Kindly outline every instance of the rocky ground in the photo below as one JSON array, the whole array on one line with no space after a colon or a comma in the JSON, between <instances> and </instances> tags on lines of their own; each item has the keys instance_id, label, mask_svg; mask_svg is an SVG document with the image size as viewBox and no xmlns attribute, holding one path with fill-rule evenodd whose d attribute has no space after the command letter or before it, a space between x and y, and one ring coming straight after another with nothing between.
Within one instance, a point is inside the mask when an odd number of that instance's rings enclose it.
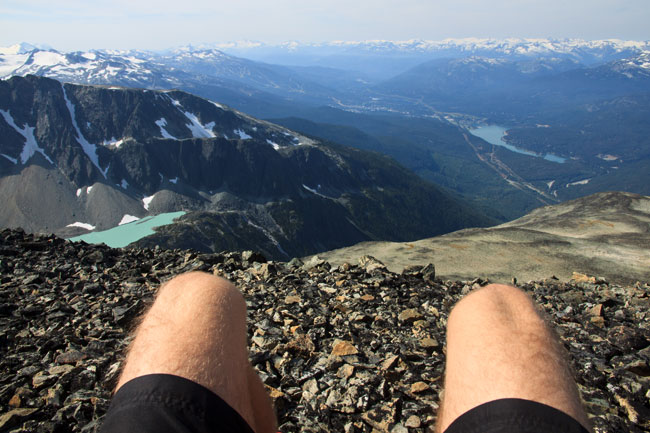
<instances>
[{"instance_id":1,"label":"rocky ground","mask_svg":"<svg viewBox=\"0 0 650 433\"><path fill-rule=\"evenodd\" d=\"M449 308L464 294L486 283L482 281L443 281L436 278L433 266L407 268L400 274L389 272L378 262L367 257L356 264L333 267L322 261L279 263L268 262L252 252L203 255L190 252L155 249L117 249L73 243L57 238L7 230L0 232L0 432L94 432L108 407L133 318L150 303L160 283L181 272L199 269L228 277L243 290L249 306L249 333L252 359L275 401L282 432L430 432L434 424L444 365L444 329ZM585 403L597 432L650 432L650 287L647 282L624 287L585 277L582 282L562 283L554 279L519 284L544 307L568 350Z\"/></svg>"}]
</instances>

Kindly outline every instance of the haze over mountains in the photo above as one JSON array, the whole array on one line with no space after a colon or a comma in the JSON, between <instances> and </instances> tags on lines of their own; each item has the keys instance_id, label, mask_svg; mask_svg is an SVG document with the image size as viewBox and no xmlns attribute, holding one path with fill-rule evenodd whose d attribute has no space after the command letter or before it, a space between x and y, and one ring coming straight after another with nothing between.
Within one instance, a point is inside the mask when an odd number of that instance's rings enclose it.
<instances>
[{"instance_id":1,"label":"haze over mountains","mask_svg":"<svg viewBox=\"0 0 650 433\"><path fill-rule=\"evenodd\" d=\"M215 210L214 188L189 182L193 193L179 192L178 169L162 171L151 155L168 144L148 143L171 139L235 143L244 160L263 158L262 167L251 163L246 170L286 170L270 161L284 152L297 154L307 148L278 140L284 133L314 143L313 153L323 140L388 155L423 179L445 188L452 203L467 202L475 209L460 224L510 221L540 207L602 191L618 190L647 195L650 191L650 43L630 41L526 40L467 39L463 40L269 45L254 43L236 43L217 46L190 46L162 52L100 50L66 53L25 45L0 49L0 74L11 87L4 95L42 86L56 88L54 84L39 84L30 77L23 85L10 76L44 75L65 82L108 86L104 89L69 87L89 98L70 103L80 117L91 116L93 121L67 122L58 141L95 143L96 156L90 151L58 158L41 141L53 139L37 115L17 116L3 95L0 128L12 139L3 143L0 165L6 185L6 171L24 164L22 155L34 127L37 146L25 153L42 165L62 165L75 193L95 182L110 186L111 205L89 217L89 210L98 206L75 203L76 212L98 229L116 224L126 214L142 215L186 207L191 210ZM398 176L388 160L334 146L327 148L344 159L360 157L371 176L361 180L352 173L354 187L336 182L334 196L316 189L316 179L302 187L305 172L290 182L303 195L312 189L328 199L350 191L360 192L385 178L400 179L395 194L407 184L428 189L404 172ZM225 108L230 117L225 121L215 104L191 102L192 109L150 95L172 95L113 89L119 97L107 96L115 86L143 89L180 89L284 126L271 126ZM343 230L339 240L326 246L311 238L309 250L323 250L338 242L387 237L391 229L372 230L358 225L359 212L352 218L357 229ZM281 189L270 193L263 180L242 201L218 199L229 209L294 196ZM142 208L141 199L155 193L164 182L178 195L158 207L155 199L150 210ZM482 124L501 128L508 133L489 142L469 132ZM205 233L197 238L170 229L166 239L185 237L210 250ZM148 162L135 163L122 144L132 139L141 147L136 156ZM265 251L278 250L269 236L258 230ZM113 116L113 125L93 130L102 115ZM63 219L39 226L57 230L70 223ZM119 108L139 115L131 119L119 119ZM28 91L35 107L42 102L33 89ZM400 233L414 240L423 230ZM548 153L558 156L557 162L540 158ZM366 222L378 214L379 207L366 214ZM218 231L234 222L221 220ZM370 203L383 200L363 194ZM206 193L208 205L196 199ZM69 103L59 95L59 108ZM253 127L261 128L259 137L251 132ZM204 160L204 150L193 156ZM282 148L275 152L269 141ZM193 165L181 169L193 173ZM206 113L197 107L211 106ZM245 148L242 142L258 143Z\"/></svg>"}]
</instances>

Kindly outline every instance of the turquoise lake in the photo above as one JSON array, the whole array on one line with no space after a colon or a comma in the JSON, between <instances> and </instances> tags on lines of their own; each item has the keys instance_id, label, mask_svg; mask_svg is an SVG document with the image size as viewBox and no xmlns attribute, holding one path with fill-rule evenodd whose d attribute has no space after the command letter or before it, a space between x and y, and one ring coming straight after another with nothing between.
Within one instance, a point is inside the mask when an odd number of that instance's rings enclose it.
<instances>
[{"instance_id":1,"label":"turquoise lake","mask_svg":"<svg viewBox=\"0 0 650 433\"><path fill-rule=\"evenodd\" d=\"M136 221L118 226L101 232L94 232L72 238L69 239L75 242L80 241L84 241L91 244L99 244L104 243L110 247L117 248L125 247L131 243L154 233L154 228L170 224L177 218L185 214L185 211L174 212L161 214L154 216L146 217Z\"/></svg>"},{"instance_id":2,"label":"turquoise lake","mask_svg":"<svg viewBox=\"0 0 650 433\"><path fill-rule=\"evenodd\" d=\"M470 129L469 132L473 135L481 138L491 144L500 146L514 152L531 156L544 158L546 160L557 163L564 163L567 159L551 154L541 155L536 153L524 150L511 145L504 141L503 138L505 135L507 128L496 125L491 125L487 126L482 126L474 129Z\"/></svg>"}]
</instances>

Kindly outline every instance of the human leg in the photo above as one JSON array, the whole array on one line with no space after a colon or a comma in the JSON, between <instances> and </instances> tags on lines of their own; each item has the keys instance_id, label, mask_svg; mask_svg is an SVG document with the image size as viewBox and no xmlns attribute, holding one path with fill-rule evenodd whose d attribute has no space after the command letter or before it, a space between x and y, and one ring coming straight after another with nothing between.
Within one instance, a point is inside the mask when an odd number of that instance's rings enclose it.
<instances>
[{"instance_id":1,"label":"human leg","mask_svg":"<svg viewBox=\"0 0 650 433\"><path fill-rule=\"evenodd\" d=\"M246 304L240 292L230 282L209 274L194 272L176 277L161 287L154 303L145 315L137 330L125 361L125 365L117 386L117 391L132 379L152 374L170 374L188 379L212 391L242 416L252 429L258 433L275 432L275 417L268 397L259 378L248 361L246 345Z\"/></svg>"},{"instance_id":2,"label":"human leg","mask_svg":"<svg viewBox=\"0 0 650 433\"><path fill-rule=\"evenodd\" d=\"M580 401L579 395L566 361L564 351L530 297L515 287L503 285L490 285L468 295L455 306L448 319L444 395L438 415L437 432L443 432L458 417L481 404L500 399L513 398L529 400L547 405L569 415L588 428L589 423Z\"/></svg>"}]
</instances>

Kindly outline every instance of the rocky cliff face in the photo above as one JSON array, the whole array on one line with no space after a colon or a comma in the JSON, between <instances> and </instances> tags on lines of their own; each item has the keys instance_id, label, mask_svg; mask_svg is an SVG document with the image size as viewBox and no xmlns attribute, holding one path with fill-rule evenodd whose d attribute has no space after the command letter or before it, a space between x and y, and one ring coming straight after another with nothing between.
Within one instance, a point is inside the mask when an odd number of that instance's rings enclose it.
<instances>
[{"instance_id":1,"label":"rocky cliff face","mask_svg":"<svg viewBox=\"0 0 650 433\"><path fill-rule=\"evenodd\" d=\"M0 225L70 235L82 225L100 230L116 226L126 216L141 217L166 212L189 211L179 227L169 227L154 239L145 240L142 244L192 248L204 251L256 248L270 256L286 259L371 239L407 240L430 236L469 226L485 225L491 222L440 189L422 181L387 158L318 141L246 115L219 104L178 91L155 91L63 84L50 79L32 76L11 78L0 83L0 197L5 205L0 210Z\"/></svg>"},{"instance_id":2,"label":"rocky cliff face","mask_svg":"<svg viewBox=\"0 0 650 433\"><path fill-rule=\"evenodd\" d=\"M207 254L157 249L112 249L69 242L55 237L7 230L0 232L0 412L0 431L25 432L96 431L109 404L133 320L150 303L159 284L179 273L196 269L229 277L242 291L248 304L250 356L274 400L282 432L431 432L435 422L444 371L444 330L450 307L465 294L487 283L482 280L444 281L436 277L434 265L407 268L401 273L388 272L382 264L367 256L357 264L343 264L334 268L319 259L303 264L296 259L290 263L268 262L256 252ZM550 279L521 285L544 309L568 351L584 403L597 433L650 432L650 285L618 286L599 280L564 283Z\"/></svg>"}]
</instances>

